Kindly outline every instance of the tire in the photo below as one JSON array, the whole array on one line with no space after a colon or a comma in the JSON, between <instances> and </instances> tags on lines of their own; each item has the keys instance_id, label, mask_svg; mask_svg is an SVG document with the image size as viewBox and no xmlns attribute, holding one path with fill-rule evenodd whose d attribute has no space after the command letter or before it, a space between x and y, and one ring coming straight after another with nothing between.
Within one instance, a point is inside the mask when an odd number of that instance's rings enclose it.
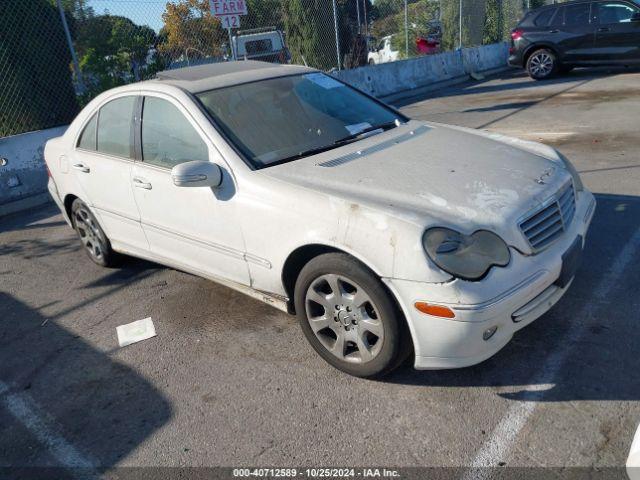
<instances>
[{"instance_id":1,"label":"tire","mask_svg":"<svg viewBox=\"0 0 640 480\"><path fill-rule=\"evenodd\" d=\"M526 68L527 72L532 79L537 80L542 80L550 78L558 72L558 61L555 53L548 49L538 49L531 54L527 59Z\"/></svg>"},{"instance_id":2,"label":"tire","mask_svg":"<svg viewBox=\"0 0 640 480\"><path fill-rule=\"evenodd\" d=\"M112 250L110 242L97 220L87 205L81 199L75 199L71 208L73 226L83 246L86 253L93 262L104 267L111 267L116 266L119 262L120 258L118 254Z\"/></svg>"},{"instance_id":3,"label":"tire","mask_svg":"<svg viewBox=\"0 0 640 480\"><path fill-rule=\"evenodd\" d=\"M378 277L365 266L347 254L339 253L328 253L316 257L304 266L295 284L295 306L300 325L308 341L320 356L335 368L354 376L366 378L380 377L389 373L403 362L412 351L407 328L401 313Z\"/></svg>"}]
</instances>

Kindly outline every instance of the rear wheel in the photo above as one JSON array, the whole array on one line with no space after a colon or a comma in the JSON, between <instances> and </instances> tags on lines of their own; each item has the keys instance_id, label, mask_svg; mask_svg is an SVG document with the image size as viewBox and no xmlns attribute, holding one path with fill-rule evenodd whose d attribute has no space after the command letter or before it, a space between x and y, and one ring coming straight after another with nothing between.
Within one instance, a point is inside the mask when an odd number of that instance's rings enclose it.
<instances>
[{"instance_id":1,"label":"rear wheel","mask_svg":"<svg viewBox=\"0 0 640 480\"><path fill-rule=\"evenodd\" d=\"M377 377L388 373L399 365L411 351L404 321L389 294L376 275L355 259L343 253L330 253L313 258L301 271L295 286L296 311L303 331L308 340L320 356L334 367L352 375L360 377Z\"/></svg>"},{"instance_id":2,"label":"rear wheel","mask_svg":"<svg viewBox=\"0 0 640 480\"><path fill-rule=\"evenodd\" d=\"M530 77L536 80L543 80L552 77L557 72L558 66L558 61L555 53L548 49L540 49L533 52L528 58L526 66L527 71Z\"/></svg>"},{"instance_id":3,"label":"rear wheel","mask_svg":"<svg viewBox=\"0 0 640 480\"><path fill-rule=\"evenodd\" d=\"M100 266L107 267L115 266L119 259L117 253L112 250L111 245L106 235L100 226L97 220L86 204L81 199L76 199L73 203L71 208L73 225L84 247L84 250L92 261Z\"/></svg>"}]
</instances>

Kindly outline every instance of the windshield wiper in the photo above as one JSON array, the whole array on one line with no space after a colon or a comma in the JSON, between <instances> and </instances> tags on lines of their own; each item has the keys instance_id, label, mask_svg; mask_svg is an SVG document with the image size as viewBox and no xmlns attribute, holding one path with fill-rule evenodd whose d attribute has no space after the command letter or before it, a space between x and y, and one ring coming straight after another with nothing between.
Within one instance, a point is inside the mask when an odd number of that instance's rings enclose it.
<instances>
[{"instance_id":1,"label":"windshield wiper","mask_svg":"<svg viewBox=\"0 0 640 480\"><path fill-rule=\"evenodd\" d=\"M359 139L365 134L379 130L385 131L398 126L397 120L396 120L379 125L368 127L360 131L347 136L334 142L334 145L342 145L350 142L350 141Z\"/></svg>"}]
</instances>

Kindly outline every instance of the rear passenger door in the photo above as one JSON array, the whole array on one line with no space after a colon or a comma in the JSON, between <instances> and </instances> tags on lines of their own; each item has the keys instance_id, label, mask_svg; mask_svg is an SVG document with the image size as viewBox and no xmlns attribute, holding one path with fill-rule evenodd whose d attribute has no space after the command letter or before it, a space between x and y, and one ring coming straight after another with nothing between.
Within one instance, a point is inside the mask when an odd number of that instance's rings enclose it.
<instances>
[{"instance_id":1,"label":"rear passenger door","mask_svg":"<svg viewBox=\"0 0 640 480\"><path fill-rule=\"evenodd\" d=\"M595 46L595 26L591 20L591 3L579 3L560 7L552 21L551 28L551 33L553 34L560 51L561 61L565 63L587 63L592 60Z\"/></svg>"},{"instance_id":2,"label":"rear passenger door","mask_svg":"<svg viewBox=\"0 0 640 480\"><path fill-rule=\"evenodd\" d=\"M102 105L84 125L77 140L69 162L71 172L75 175L82 190L82 200L88 203L98 218L102 227L109 238L116 247L129 246L144 250L149 248L140 223L140 218L131 187L131 174L135 156L134 145L133 114L138 100L138 95L127 94L111 99Z\"/></svg>"},{"instance_id":3,"label":"rear passenger door","mask_svg":"<svg viewBox=\"0 0 640 480\"><path fill-rule=\"evenodd\" d=\"M639 8L626 2L616 1L605 1L594 4L594 21L597 25L596 40L596 59L604 63L635 63L640 62L640 27Z\"/></svg>"}]
</instances>

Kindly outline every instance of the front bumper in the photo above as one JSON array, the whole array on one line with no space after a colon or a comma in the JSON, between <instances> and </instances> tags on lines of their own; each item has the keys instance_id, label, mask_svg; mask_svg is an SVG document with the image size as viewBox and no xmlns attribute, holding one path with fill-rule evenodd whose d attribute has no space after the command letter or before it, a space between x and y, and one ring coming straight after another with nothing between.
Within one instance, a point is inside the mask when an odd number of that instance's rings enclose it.
<instances>
[{"instance_id":1,"label":"front bumper","mask_svg":"<svg viewBox=\"0 0 640 480\"><path fill-rule=\"evenodd\" d=\"M595 199L589 191L578 194L575 216L570 228L561 238L545 250L533 256L526 256L513 249L511 262L506 268L493 268L482 281L470 282L457 279L450 282L435 284L393 279L383 279L399 301L407 319L413 339L415 354L415 369L441 369L465 367L479 363L495 354L509 342L515 332L532 322L551 308L564 294L570 285L561 288L554 284L560 275L562 264L562 255L579 235L585 238L595 210ZM416 300L446 306L454 310L455 318L449 319L426 315L416 310L413 306ZM493 327L497 327L497 331L487 340L482 339L484 332Z\"/></svg>"}]
</instances>

